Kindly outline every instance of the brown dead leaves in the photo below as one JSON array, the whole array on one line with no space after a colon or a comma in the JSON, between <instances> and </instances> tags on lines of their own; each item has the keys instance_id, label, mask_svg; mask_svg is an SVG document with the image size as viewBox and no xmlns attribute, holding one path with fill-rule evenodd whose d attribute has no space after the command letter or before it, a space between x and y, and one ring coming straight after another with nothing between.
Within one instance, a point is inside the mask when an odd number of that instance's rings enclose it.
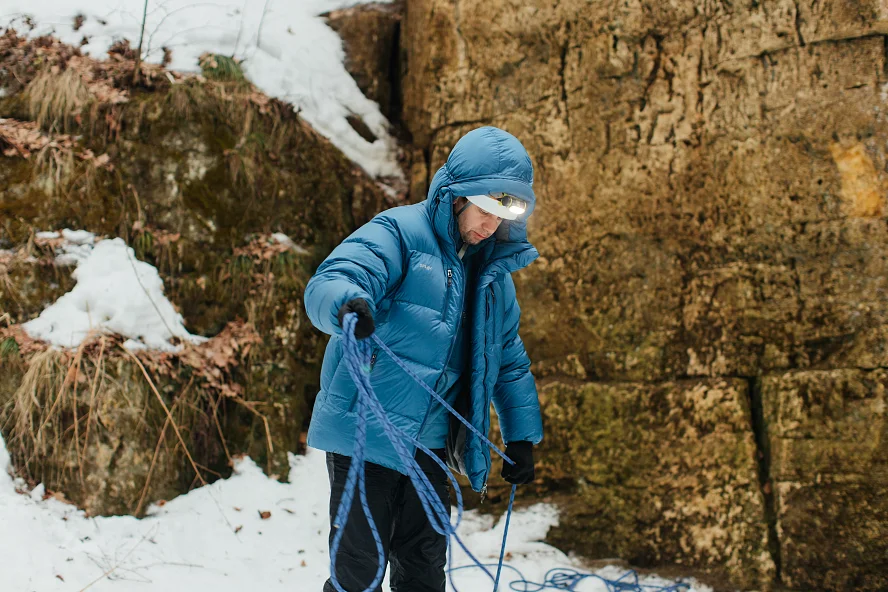
<instances>
[{"instance_id":1,"label":"brown dead leaves","mask_svg":"<svg viewBox=\"0 0 888 592\"><path fill-rule=\"evenodd\" d=\"M116 60L100 61L81 55L78 48L63 43L57 39L49 36L32 39L18 36L15 30L7 29L0 39L0 86L5 86L10 94L20 91L42 72L48 72L55 77L69 69L76 71L92 98L100 102L113 104L128 101L128 94L126 90L116 85L116 79L122 75L120 63Z\"/></svg>"},{"instance_id":2,"label":"brown dead leaves","mask_svg":"<svg viewBox=\"0 0 888 592\"><path fill-rule=\"evenodd\" d=\"M154 243L166 247L181 240L181 233L170 232L145 223L141 220L138 220L132 224L131 230L140 236L145 234L150 233Z\"/></svg>"},{"instance_id":3,"label":"brown dead leaves","mask_svg":"<svg viewBox=\"0 0 888 592\"><path fill-rule=\"evenodd\" d=\"M139 359L152 373L173 377L177 375L182 365L189 366L193 375L203 380L205 387L226 397L242 398L244 388L233 379L233 371L244 362L255 344L261 343L261 338L252 325L239 320L228 324L221 333L201 344L184 343L181 350L175 353L146 351L136 353ZM18 346L19 353L26 362L34 354L45 351L50 345L42 341L31 338L18 323L0 328L0 342L12 337ZM101 340L105 341L105 359L111 359L121 355L122 349L111 344L122 345L124 338L116 335L98 335L81 346L82 356L98 359Z\"/></svg>"},{"instance_id":4,"label":"brown dead leaves","mask_svg":"<svg viewBox=\"0 0 888 592\"><path fill-rule=\"evenodd\" d=\"M42 341L31 338L24 330L20 324L14 324L4 327L0 325L0 343L10 338L14 339L18 348L19 355L26 359L30 358L33 355L44 351L50 346Z\"/></svg>"},{"instance_id":5,"label":"brown dead leaves","mask_svg":"<svg viewBox=\"0 0 888 592\"><path fill-rule=\"evenodd\" d=\"M297 246L292 241L286 242L287 241L276 240L273 236L265 235L260 235L245 246L235 248L232 254L236 257L241 256L246 256L258 261L269 260L279 254L298 249L305 250Z\"/></svg>"},{"instance_id":6,"label":"brown dead leaves","mask_svg":"<svg viewBox=\"0 0 888 592\"><path fill-rule=\"evenodd\" d=\"M73 70L79 74L82 81L96 101L108 104L116 104L128 101L129 97L127 90L115 87L114 77L115 73L110 66L115 62L101 62L85 56L74 56L67 61L66 67ZM56 65L52 67L52 71L55 75L61 71L62 65Z\"/></svg>"},{"instance_id":7,"label":"brown dead leaves","mask_svg":"<svg viewBox=\"0 0 888 592\"><path fill-rule=\"evenodd\" d=\"M10 157L17 156L29 158L32 152L39 151L48 145L51 141L48 135L44 134L35 123L18 121L13 119L0 119L0 143L4 156Z\"/></svg>"},{"instance_id":8,"label":"brown dead leaves","mask_svg":"<svg viewBox=\"0 0 888 592\"><path fill-rule=\"evenodd\" d=\"M246 359L253 346L262 341L252 324L236 321L228 324L221 333L202 344L195 346L186 345L181 352L174 354L161 354L155 362L160 366L166 366L168 371L172 371L174 362L184 363L191 367L196 375L203 379L208 387L227 397L240 397L243 393L243 387L231 379L232 371Z\"/></svg>"},{"instance_id":9,"label":"brown dead leaves","mask_svg":"<svg viewBox=\"0 0 888 592\"><path fill-rule=\"evenodd\" d=\"M41 130L36 122L22 121L10 118L4 119L0 117L0 148L4 156L30 158L32 154L45 150L52 150L55 158L62 154L71 153L82 161L90 162L97 168L105 168L109 170L114 170L108 154L96 156L90 149L76 150L77 142L73 137L67 134L49 134Z\"/></svg>"}]
</instances>

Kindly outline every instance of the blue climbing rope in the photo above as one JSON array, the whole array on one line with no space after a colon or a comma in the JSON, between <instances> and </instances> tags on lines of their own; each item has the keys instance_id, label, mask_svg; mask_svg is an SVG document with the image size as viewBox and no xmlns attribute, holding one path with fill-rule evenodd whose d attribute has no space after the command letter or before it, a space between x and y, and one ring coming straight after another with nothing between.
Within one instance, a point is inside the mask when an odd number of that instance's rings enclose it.
<instances>
[{"instance_id":1,"label":"blue climbing rope","mask_svg":"<svg viewBox=\"0 0 888 592\"><path fill-rule=\"evenodd\" d=\"M520 578L510 583L510 588L518 592L537 592L548 589L573 591L582 580L593 578L603 581L611 592L679 592L690 589L689 584L679 583L669 587L646 586L639 583L637 574L631 570L616 580L608 580L599 576L568 569L555 569L548 572L543 583L530 582L515 568L504 563L506 544L517 486L512 485L499 560L494 575L488 569L493 564L483 564L473 555L457 533L463 514L463 499L456 477L438 456L389 420L370 383L370 339L358 340L353 336L358 315L349 312L343 319L343 347L348 370L358 390L356 405L357 418L354 448L341 499L334 521L336 531L331 547L331 583L338 592L349 592L342 587L336 576L336 560L356 490L375 543L379 565L374 579L363 592L373 592L381 583L385 570L385 557L381 538L367 501L365 475L365 457L368 411L374 415L395 449L434 530L447 538L448 574L453 591L458 592L452 577L455 572L467 569L481 569L493 582L493 592L497 592L503 567L516 572ZM449 500L441 500L408 447L407 441L438 463L453 486L457 503L456 521L452 522ZM516 464L401 361L377 335L370 337L391 359L437 401L508 463ZM452 567L452 541L456 541L473 563L466 566ZM631 575L634 581L623 581Z\"/></svg>"}]
</instances>

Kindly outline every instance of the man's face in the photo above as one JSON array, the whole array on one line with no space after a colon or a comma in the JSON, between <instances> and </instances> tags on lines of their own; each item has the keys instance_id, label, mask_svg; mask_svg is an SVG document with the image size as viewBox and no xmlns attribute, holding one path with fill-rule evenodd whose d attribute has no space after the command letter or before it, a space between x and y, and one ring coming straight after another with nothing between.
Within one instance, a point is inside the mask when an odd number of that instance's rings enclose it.
<instances>
[{"instance_id":1,"label":"man's face","mask_svg":"<svg viewBox=\"0 0 888 592\"><path fill-rule=\"evenodd\" d=\"M503 219L485 211L473 204L469 204L468 208L466 208L458 218L459 231L463 241L474 246L492 235L497 229ZM457 212L465 203L464 198L460 198L460 203L457 204Z\"/></svg>"}]
</instances>

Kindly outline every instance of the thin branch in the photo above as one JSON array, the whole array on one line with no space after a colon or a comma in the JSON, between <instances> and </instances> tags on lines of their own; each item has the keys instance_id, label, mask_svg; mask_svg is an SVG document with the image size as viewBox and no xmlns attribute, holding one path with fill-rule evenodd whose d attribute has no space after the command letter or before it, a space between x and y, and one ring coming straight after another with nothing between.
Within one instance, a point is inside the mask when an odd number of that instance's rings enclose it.
<instances>
[{"instance_id":1,"label":"thin branch","mask_svg":"<svg viewBox=\"0 0 888 592\"><path fill-rule=\"evenodd\" d=\"M166 430L171 420L169 415L165 421L155 449L151 464L141 493L139 501L133 515L138 516L142 507L147 493L162 444L165 438ZM192 376L188 383L173 405L171 412L175 410L179 402L182 401L193 383L194 377Z\"/></svg>"},{"instance_id":2,"label":"thin branch","mask_svg":"<svg viewBox=\"0 0 888 592\"><path fill-rule=\"evenodd\" d=\"M164 16L160 19L152 31L149 33L147 46L149 50L152 48L153 40L154 36L159 32L160 28L169 16L178 12L194 8L211 6L214 7L224 7L222 4L210 2L203 2L201 3L195 3L180 7L166 12Z\"/></svg>"},{"instance_id":3,"label":"thin branch","mask_svg":"<svg viewBox=\"0 0 888 592\"><path fill-rule=\"evenodd\" d=\"M269 456L270 456L274 453L274 449L271 437L269 424L266 416L255 409L254 408L254 402L248 402L238 396L234 396L233 399L263 420L265 428L267 445Z\"/></svg>"},{"instance_id":4,"label":"thin branch","mask_svg":"<svg viewBox=\"0 0 888 592\"><path fill-rule=\"evenodd\" d=\"M77 406L78 408L77 389L77 378L80 372L80 368L82 361L82 357L75 360L76 367L75 372L75 377L72 384L73 399L72 412L73 410L74 438L74 449L78 464L79 476L81 487L85 487L83 468L83 457L80 453L79 442L80 444L79 421Z\"/></svg>"},{"instance_id":5,"label":"thin branch","mask_svg":"<svg viewBox=\"0 0 888 592\"><path fill-rule=\"evenodd\" d=\"M130 351L121 345L120 347L134 360L141 370L171 423L181 445L197 476L203 485L207 485L189 451L179 431L177 424L173 419L169 409L159 393L141 361Z\"/></svg>"},{"instance_id":6,"label":"thin branch","mask_svg":"<svg viewBox=\"0 0 888 592\"><path fill-rule=\"evenodd\" d=\"M256 47L259 48L261 37L262 28L263 26L265 17L268 11L269 0L265 0L263 10L258 27L257 32L257 36Z\"/></svg>"},{"instance_id":7,"label":"thin branch","mask_svg":"<svg viewBox=\"0 0 888 592\"><path fill-rule=\"evenodd\" d=\"M82 455L85 456L89 440L89 436L91 424L92 413L98 384L98 380L101 368L102 368L105 345L105 337L101 335L100 351L95 373L92 381L87 419L86 431Z\"/></svg>"},{"instance_id":8,"label":"thin branch","mask_svg":"<svg viewBox=\"0 0 888 592\"><path fill-rule=\"evenodd\" d=\"M176 335L167 323L162 313L157 305L142 282L132 257L131 252L131 248L127 247L126 251L128 260L130 261L136 279L151 304L157 313L161 321L169 333L171 338L176 336Z\"/></svg>"},{"instance_id":9,"label":"thin branch","mask_svg":"<svg viewBox=\"0 0 888 592\"><path fill-rule=\"evenodd\" d=\"M143 45L145 28L147 17L148 0L145 0L143 10L139 43L136 55L136 60L133 78L133 85L137 85L139 81L139 76L141 65L141 54Z\"/></svg>"},{"instance_id":10,"label":"thin branch","mask_svg":"<svg viewBox=\"0 0 888 592\"><path fill-rule=\"evenodd\" d=\"M237 52L237 50L243 30L244 19L247 7L248 0L244 0L244 3L241 12L241 17L237 37L233 48L231 57L234 58Z\"/></svg>"},{"instance_id":11,"label":"thin branch","mask_svg":"<svg viewBox=\"0 0 888 592\"><path fill-rule=\"evenodd\" d=\"M114 566L107 570L100 576L82 588L79 592L84 592L95 584L104 579L119 568L126 559L148 538L149 532L146 532L138 542L134 545L132 549L123 556ZM158 526L153 529L156 534Z\"/></svg>"},{"instance_id":12,"label":"thin branch","mask_svg":"<svg viewBox=\"0 0 888 592\"><path fill-rule=\"evenodd\" d=\"M203 477L199 470L197 465L190 454L168 407L167 407L141 361L131 352L121 345L120 347L134 360L141 370L158 400L165 412L171 424L184 451L194 470L196 475L195 479L200 481L203 486L207 486L208 482ZM227 525L232 532L236 531L225 515L224 511L218 501L212 493L211 487L205 487L206 492L214 502Z\"/></svg>"},{"instance_id":13,"label":"thin branch","mask_svg":"<svg viewBox=\"0 0 888 592\"><path fill-rule=\"evenodd\" d=\"M216 396L214 403L212 412L215 424L217 428L219 435L229 466L233 467L233 460L229 452L222 428L219 421L217 411L221 398Z\"/></svg>"}]
</instances>

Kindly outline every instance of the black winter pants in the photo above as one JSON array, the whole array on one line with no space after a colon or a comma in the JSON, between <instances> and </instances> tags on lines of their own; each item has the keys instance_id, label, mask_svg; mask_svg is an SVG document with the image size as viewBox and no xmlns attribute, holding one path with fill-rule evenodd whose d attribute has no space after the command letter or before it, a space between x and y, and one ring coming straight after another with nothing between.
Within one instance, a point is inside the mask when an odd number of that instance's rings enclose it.
<instances>
[{"instance_id":1,"label":"black winter pants","mask_svg":"<svg viewBox=\"0 0 888 592\"><path fill-rule=\"evenodd\" d=\"M445 572L447 540L432 528L409 477L391 469L367 462L365 466L367 500L382 541L385 557L391 566L390 583L392 592L445 592L446 580ZM369 525L364 515L359 495L356 491L336 561L336 573L339 584L348 592L363 592L373 580L379 564L377 551ZM333 525L343 491L351 457L327 452L327 466L331 488L330 511L331 529L328 542L331 546L335 532ZM443 470L421 451L417 451L417 460L441 499L450 504L450 484ZM329 579L324 585L323 592L337 592ZM444 459L444 449L433 450L440 458Z\"/></svg>"}]
</instances>

